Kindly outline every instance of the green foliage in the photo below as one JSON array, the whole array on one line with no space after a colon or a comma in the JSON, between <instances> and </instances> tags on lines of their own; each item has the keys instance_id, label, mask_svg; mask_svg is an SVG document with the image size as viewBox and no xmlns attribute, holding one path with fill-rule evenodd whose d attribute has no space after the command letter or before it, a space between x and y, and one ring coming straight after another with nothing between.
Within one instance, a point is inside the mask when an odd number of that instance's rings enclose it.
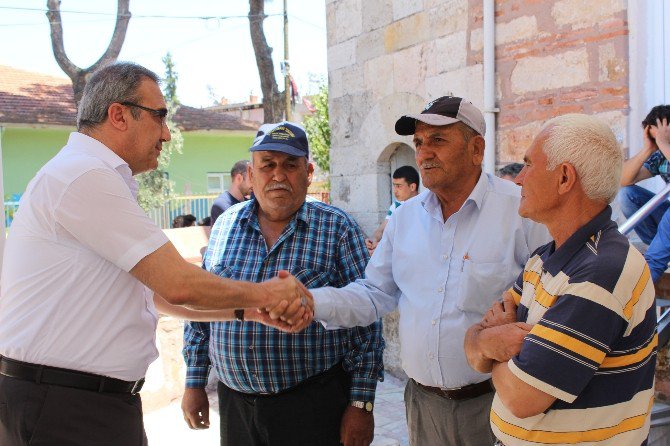
<instances>
[{"instance_id":1,"label":"green foliage","mask_svg":"<svg viewBox=\"0 0 670 446\"><path fill-rule=\"evenodd\" d=\"M311 114L305 116L303 120L303 125L306 129L309 142L310 150L312 157L319 168L324 172L329 172L330 168L330 156L331 136L329 124L328 99L328 90L327 85L321 85L317 94L313 96L311 101L316 110Z\"/></svg>"},{"instance_id":2,"label":"green foliage","mask_svg":"<svg viewBox=\"0 0 670 446\"><path fill-rule=\"evenodd\" d=\"M167 169L173 153L181 154L183 146L183 137L180 130L174 123L173 118L180 105L176 92L176 83L179 76L174 69L174 65L170 52L163 59L166 68L163 83L163 92L168 110L166 121L171 134L171 141L164 144L158 160L158 166L156 170L140 174L136 178L139 185L138 202L145 211L162 206L164 202L170 199L173 195L174 182L168 179Z\"/></svg>"}]
</instances>

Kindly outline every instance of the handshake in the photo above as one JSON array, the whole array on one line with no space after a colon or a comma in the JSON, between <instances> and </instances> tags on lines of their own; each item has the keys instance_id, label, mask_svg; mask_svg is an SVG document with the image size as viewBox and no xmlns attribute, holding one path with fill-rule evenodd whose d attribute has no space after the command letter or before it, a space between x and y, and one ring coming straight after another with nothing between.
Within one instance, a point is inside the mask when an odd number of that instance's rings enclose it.
<instances>
[{"instance_id":1,"label":"handshake","mask_svg":"<svg viewBox=\"0 0 670 446\"><path fill-rule=\"evenodd\" d=\"M303 284L287 271L283 270L275 277L258 285L262 294L261 299L264 303L255 310L247 311L245 315L247 320L258 322L287 332L294 333L301 331L312 322L314 314L314 303L312 295Z\"/></svg>"}]
</instances>

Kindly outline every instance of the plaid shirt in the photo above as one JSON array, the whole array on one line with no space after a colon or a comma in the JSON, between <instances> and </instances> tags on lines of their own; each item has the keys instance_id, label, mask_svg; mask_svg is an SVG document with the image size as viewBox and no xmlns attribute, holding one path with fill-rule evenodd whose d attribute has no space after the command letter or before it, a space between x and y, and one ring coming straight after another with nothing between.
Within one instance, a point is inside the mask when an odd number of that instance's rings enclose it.
<instances>
[{"instance_id":1,"label":"plaid shirt","mask_svg":"<svg viewBox=\"0 0 670 446\"><path fill-rule=\"evenodd\" d=\"M653 176L660 175L663 180L667 183L670 183L670 163L665 157L660 150L657 150L645 161L643 165Z\"/></svg>"},{"instance_id":2,"label":"plaid shirt","mask_svg":"<svg viewBox=\"0 0 670 446\"><path fill-rule=\"evenodd\" d=\"M228 321L205 323L190 322L185 324L183 353L187 364L186 387L205 387L210 365L214 367L220 380L228 387L244 393L276 393L292 387L310 377L325 371L341 361L352 379L349 401L373 401L377 380L383 377L383 342L381 320L367 327L333 330L325 330L320 323L312 322L302 333L288 334L255 322ZM232 207L216 221L204 259L203 267L213 273L226 278L258 282L273 278L280 270L288 270L308 288L328 286L341 287L363 276L368 257L361 231L354 221L343 211L319 202L305 202L288 224L273 247L268 252L257 218L257 201L253 199Z\"/></svg>"}]
</instances>

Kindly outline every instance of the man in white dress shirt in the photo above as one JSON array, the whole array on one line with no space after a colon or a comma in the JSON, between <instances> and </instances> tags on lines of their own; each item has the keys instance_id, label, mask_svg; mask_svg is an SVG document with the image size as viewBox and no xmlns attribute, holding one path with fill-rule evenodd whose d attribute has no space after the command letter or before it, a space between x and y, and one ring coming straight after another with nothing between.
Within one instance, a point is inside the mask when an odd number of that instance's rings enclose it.
<instances>
[{"instance_id":1,"label":"man in white dress shirt","mask_svg":"<svg viewBox=\"0 0 670 446\"><path fill-rule=\"evenodd\" d=\"M282 301L296 308L308 293L289 274L258 284L222 279L184 261L162 231L150 220L136 202L137 185L132 175L156 168L163 141L171 139L165 120L167 112L156 74L134 63L117 63L97 71L88 82L77 111L78 132L72 133L66 146L38 172L23 195L5 247L0 300L0 444L4 446L35 445L82 445L137 446L146 444L139 394L147 367L158 355L155 345L156 309L188 319L205 320L232 318L236 308L269 306Z\"/></svg>"},{"instance_id":2,"label":"man in white dress shirt","mask_svg":"<svg viewBox=\"0 0 670 446\"><path fill-rule=\"evenodd\" d=\"M414 135L417 162L426 191L407 201L394 212L366 269L365 278L340 289L324 288L313 290L316 318L329 327L345 327L369 324L398 307L402 366L410 379L405 390L406 411L411 446L431 445L476 446L493 444L494 439L489 426L489 415L493 394L489 375L476 372L468 365L463 348L464 335L468 327L479 320L501 293L511 285L534 249L548 241L549 236L545 228L520 217L517 212L520 196L518 186L482 172L485 125L481 112L467 100L454 97L442 97L428 104L421 114L402 116L394 127L399 135Z\"/></svg>"}]
</instances>

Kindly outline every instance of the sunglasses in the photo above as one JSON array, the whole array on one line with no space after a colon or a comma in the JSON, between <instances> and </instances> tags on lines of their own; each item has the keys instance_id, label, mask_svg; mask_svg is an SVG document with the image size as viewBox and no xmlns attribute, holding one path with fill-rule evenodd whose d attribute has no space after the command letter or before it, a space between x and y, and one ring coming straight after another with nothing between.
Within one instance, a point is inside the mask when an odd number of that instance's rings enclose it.
<instances>
[{"instance_id":1,"label":"sunglasses","mask_svg":"<svg viewBox=\"0 0 670 446\"><path fill-rule=\"evenodd\" d=\"M148 112L154 116L160 118L163 123L169 111L165 108L155 109L150 108L131 102L120 102L120 104L125 106L138 108Z\"/></svg>"}]
</instances>

